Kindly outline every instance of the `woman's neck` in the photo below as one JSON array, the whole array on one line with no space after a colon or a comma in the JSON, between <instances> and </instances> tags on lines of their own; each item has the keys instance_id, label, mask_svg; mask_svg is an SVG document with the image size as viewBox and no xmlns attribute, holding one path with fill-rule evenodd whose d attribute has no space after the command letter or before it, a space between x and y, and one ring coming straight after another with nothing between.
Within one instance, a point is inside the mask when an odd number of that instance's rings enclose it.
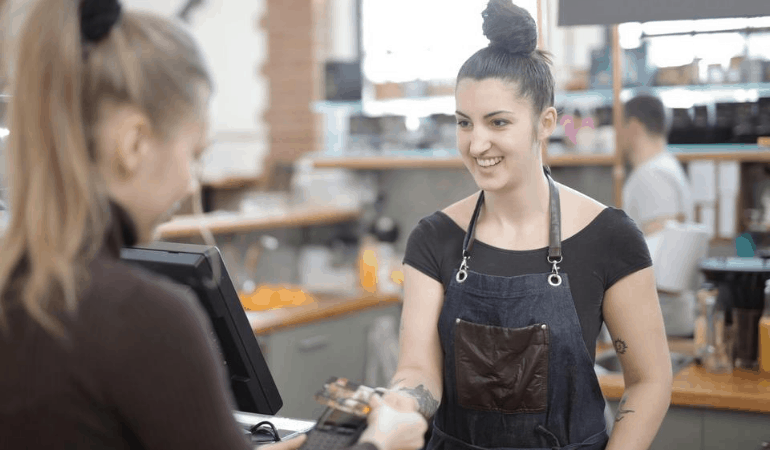
<instances>
[{"instance_id":1,"label":"woman's neck","mask_svg":"<svg viewBox=\"0 0 770 450\"><path fill-rule=\"evenodd\" d=\"M495 223L503 228L516 228L520 229L533 223L542 221L543 217L548 217L550 193L548 180L542 170L539 170L535 176L528 177L519 185L509 191L485 192L485 201L483 213L487 220Z\"/></svg>"}]
</instances>

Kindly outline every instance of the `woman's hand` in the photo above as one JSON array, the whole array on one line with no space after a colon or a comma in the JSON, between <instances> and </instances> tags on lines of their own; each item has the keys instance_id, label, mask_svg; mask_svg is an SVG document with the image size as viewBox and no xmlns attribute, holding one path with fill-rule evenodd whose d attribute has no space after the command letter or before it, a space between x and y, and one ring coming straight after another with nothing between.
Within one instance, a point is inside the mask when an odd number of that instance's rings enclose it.
<instances>
[{"instance_id":1,"label":"woman's hand","mask_svg":"<svg viewBox=\"0 0 770 450\"><path fill-rule=\"evenodd\" d=\"M400 401L395 395L401 398L400 394L386 395L388 402L384 401L378 395L373 395L370 404L373 408L368 417L368 426L360 438L359 443L369 442L377 446L379 450L416 450L422 448L424 444L424 436L427 429L427 423L423 416L416 412L416 408L401 410L392 407L390 403ZM404 401L404 408L410 408L409 403Z\"/></svg>"},{"instance_id":2,"label":"woman's hand","mask_svg":"<svg viewBox=\"0 0 770 450\"><path fill-rule=\"evenodd\" d=\"M259 450L295 450L301 446L305 442L307 438L307 434L303 434L291 439L272 444L268 444L259 446Z\"/></svg>"}]
</instances>

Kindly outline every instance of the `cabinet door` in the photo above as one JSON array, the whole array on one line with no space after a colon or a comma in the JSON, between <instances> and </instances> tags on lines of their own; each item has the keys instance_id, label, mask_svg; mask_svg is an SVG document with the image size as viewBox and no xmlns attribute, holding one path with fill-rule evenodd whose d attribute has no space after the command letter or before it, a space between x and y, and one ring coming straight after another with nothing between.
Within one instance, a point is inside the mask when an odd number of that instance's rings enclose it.
<instances>
[{"instance_id":1,"label":"cabinet door","mask_svg":"<svg viewBox=\"0 0 770 450\"><path fill-rule=\"evenodd\" d=\"M399 304L392 307L377 308L358 313L277 332L268 337L268 363L283 400L284 405L278 414L284 417L312 420L316 420L324 408L314 400L314 396L322 387L324 382L333 376L344 377L356 382L363 381L366 352L366 334L368 326L375 318L385 314L398 315L400 310Z\"/></svg>"},{"instance_id":2,"label":"cabinet door","mask_svg":"<svg viewBox=\"0 0 770 450\"><path fill-rule=\"evenodd\" d=\"M757 450L761 448L762 442L770 442L770 414L761 414L730 411L708 410L704 412L704 450L720 450L724 449L747 450Z\"/></svg>"},{"instance_id":3,"label":"cabinet door","mask_svg":"<svg viewBox=\"0 0 770 450\"><path fill-rule=\"evenodd\" d=\"M698 409L678 407L670 407L658 432L649 450L703 450L703 411ZM617 411L618 402L614 401L609 402L614 416Z\"/></svg>"}]
</instances>

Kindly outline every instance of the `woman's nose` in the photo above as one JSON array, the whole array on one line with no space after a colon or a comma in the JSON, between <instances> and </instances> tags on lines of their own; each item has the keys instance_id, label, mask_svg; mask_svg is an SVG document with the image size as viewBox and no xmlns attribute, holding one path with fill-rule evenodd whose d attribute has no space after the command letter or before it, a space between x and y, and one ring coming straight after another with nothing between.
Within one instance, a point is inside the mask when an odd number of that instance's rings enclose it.
<instances>
[{"instance_id":1,"label":"woman's nose","mask_svg":"<svg viewBox=\"0 0 770 450\"><path fill-rule=\"evenodd\" d=\"M482 129L474 130L471 136L470 147L470 155L473 157L478 157L491 148L491 141L487 133Z\"/></svg>"}]
</instances>

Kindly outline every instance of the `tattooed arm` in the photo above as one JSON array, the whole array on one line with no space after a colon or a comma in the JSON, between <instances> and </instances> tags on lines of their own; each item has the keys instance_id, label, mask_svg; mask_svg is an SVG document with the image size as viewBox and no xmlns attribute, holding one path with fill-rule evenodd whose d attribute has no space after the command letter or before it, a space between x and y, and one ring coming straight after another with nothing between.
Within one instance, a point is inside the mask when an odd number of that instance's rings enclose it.
<instances>
[{"instance_id":1,"label":"tattooed arm","mask_svg":"<svg viewBox=\"0 0 770 450\"><path fill-rule=\"evenodd\" d=\"M608 329L613 338L614 347L623 369L625 389L616 414L607 450L647 450L654 439L664 418L670 403L672 382L671 361L653 274L653 267L649 267L633 273L616 282L605 294L603 312Z\"/></svg>"},{"instance_id":2,"label":"tattooed arm","mask_svg":"<svg viewBox=\"0 0 770 450\"><path fill-rule=\"evenodd\" d=\"M404 265L404 296L399 339L400 345L398 366L389 388L396 406L419 411L428 420L434 415L440 403L442 390L442 371L443 357L437 329L438 318L443 300L443 287L440 283L408 265Z\"/></svg>"}]
</instances>

